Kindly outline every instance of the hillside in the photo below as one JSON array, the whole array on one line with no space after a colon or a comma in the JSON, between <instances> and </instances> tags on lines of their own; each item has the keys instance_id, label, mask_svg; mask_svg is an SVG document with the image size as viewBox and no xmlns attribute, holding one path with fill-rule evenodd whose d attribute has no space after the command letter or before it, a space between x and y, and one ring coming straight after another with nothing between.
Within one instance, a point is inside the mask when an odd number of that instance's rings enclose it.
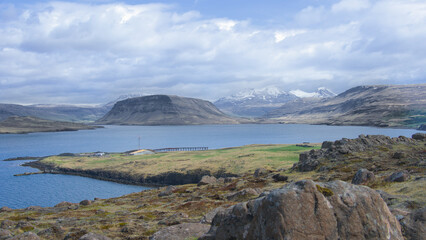
<instances>
[{"instance_id":1,"label":"hillside","mask_svg":"<svg viewBox=\"0 0 426 240\"><path fill-rule=\"evenodd\" d=\"M211 103L207 101L199 99L165 95L153 95L151 96L147 96L127 99L116 103L110 112L96 122L99 124L136 125L186 125L209 124L235 124L240 123L238 119L229 117L219 110Z\"/></svg>"},{"instance_id":2,"label":"hillside","mask_svg":"<svg viewBox=\"0 0 426 240\"><path fill-rule=\"evenodd\" d=\"M405 127L416 128L420 125L426 123L426 84L419 84L415 85L389 85L361 86L350 89L333 98L327 99L317 102L309 102L298 100L284 104L279 108L269 113L266 117L275 121L285 123L329 124L330 125L359 125L389 127Z\"/></svg>"},{"instance_id":3,"label":"hillside","mask_svg":"<svg viewBox=\"0 0 426 240\"><path fill-rule=\"evenodd\" d=\"M293 90L289 92L282 91L276 87L268 87L261 89L252 89L239 92L234 95L222 98L214 102L215 106L226 113L239 116L252 117L261 117L265 115L269 112L278 108L283 104L292 101L304 99L308 98L312 101L319 101L324 98L330 98L336 95L326 88L320 88L315 92L310 93L299 90Z\"/></svg>"},{"instance_id":4,"label":"hillside","mask_svg":"<svg viewBox=\"0 0 426 240\"><path fill-rule=\"evenodd\" d=\"M94 129L98 127L83 124L67 122L54 121L42 119L34 117L26 117L14 116L0 122L0 134L9 133L19 133L44 132L69 131L74 131L88 129Z\"/></svg>"},{"instance_id":5,"label":"hillside","mask_svg":"<svg viewBox=\"0 0 426 240\"><path fill-rule=\"evenodd\" d=\"M0 104L0 121L12 116L30 116L45 119L57 121L82 122L92 122L98 119L104 115L111 109L106 106L100 107L83 107L67 105L34 105L26 106L15 104Z\"/></svg>"}]
</instances>

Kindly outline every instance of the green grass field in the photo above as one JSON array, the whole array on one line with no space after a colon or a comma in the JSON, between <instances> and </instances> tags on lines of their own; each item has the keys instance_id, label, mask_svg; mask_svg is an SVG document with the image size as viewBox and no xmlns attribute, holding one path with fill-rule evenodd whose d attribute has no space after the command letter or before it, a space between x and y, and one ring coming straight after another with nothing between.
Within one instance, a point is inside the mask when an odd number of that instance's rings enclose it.
<instances>
[{"instance_id":1,"label":"green grass field","mask_svg":"<svg viewBox=\"0 0 426 240\"><path fill-rule=\"evenodd\" d=\"M298 161L298 157L301 152L308 151L314 148L319 148L319 144L315 144L314 147L301 147L294 145L250 145L239 147L204 151L159 153L150 155L145 155L131 156L120 153L109 154L101 157L61 156L52 156L41 161L47 163L52 163L60 167L75 169L98 169L111 170L135 174L139 174L147 176L160 174L166 172L185 172L189 170L202 169L208 170L212 172L216 172L221 170L238 175L253 171L260 167L273 169L288 168Z\"/></svg>"}]
</instances>

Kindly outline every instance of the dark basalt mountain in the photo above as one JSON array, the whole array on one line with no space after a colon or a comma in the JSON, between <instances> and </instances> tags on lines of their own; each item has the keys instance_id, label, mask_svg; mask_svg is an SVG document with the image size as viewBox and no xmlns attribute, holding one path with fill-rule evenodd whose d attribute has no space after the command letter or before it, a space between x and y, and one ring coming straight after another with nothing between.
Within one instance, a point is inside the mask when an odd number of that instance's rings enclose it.
<instances>
[{"instance_id":1,"label":"dark basalt mountain","mask_svg":"<svg viewBox=\"0 0 426 240\"><path fill-rule=\"evenodd\" d=\"M12 116L0 122L0 133L20 133L43 132L70 131L74 131L88 129L94 129L99 127L77 123L57 121L48 120L32 117Z\"/></svg>"},{"instance_id":2,"label":"dark basalt mountain","mask_svg":"<svg viewBox=\"0 0 426 240\"><path fill-rule=\"evenodd\" d=\"M96 122L99 124L136 125L186 125L209 124L236 124L240 122L239 119L230 117L226 115L215 107L212 103L204 100L192 98L188 98L176 96L164 95L153 95L151 96L147 96L132 98L117 102L111 110L103 117Z\"/></svg>"},{"instance_id":3,"label":"dark basalt mountain","mask_svg":"<svg viewBox=\"0 0 426 240\"><path fill-rule=\"evenodd\" d=\"M298 100L286 103L279 108L269 113L267 118L284 123L298 123L319 124L342 125L360 125L390 127L407 127L416 128L420 125L426 123L426 84L415 84L411 85L384 85L362 86L352 88L344 92L333 98L310 102L306 99Z\"/></svg>"}]
</instances>

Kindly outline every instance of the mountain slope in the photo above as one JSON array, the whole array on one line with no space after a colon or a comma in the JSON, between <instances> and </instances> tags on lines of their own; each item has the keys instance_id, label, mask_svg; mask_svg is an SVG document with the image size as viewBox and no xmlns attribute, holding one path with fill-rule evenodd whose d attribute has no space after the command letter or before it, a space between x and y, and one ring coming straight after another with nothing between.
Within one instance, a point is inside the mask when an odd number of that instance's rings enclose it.
<instances>
[{"instance_id":1,"label":"mountain slope","mask_svg":"<svg viewBox=\"0 0 426 240\"><path fill-rule=\"evenodd\" d=\"M165 95L154 95L150 96L132 98L117 102L111 110L103 117L96 122L100 124L137 125L182 125L205 124L235 124L240 122L237 119L229 117L219 110L211 103L207 101L199 99Z\"/></svg>"},{"instance_id":2,"label":"mountain slope","mask_svg":"<svg viewBox=\"0 0 426 240\"><path fill-rule=\"evenodd\" d=\"M320 88L315 92L309 93L299 90L293 90L288 93L275 87L267 87L269 88L257 89L252 89L240 92L229 97L225 97L218 100L214 103L218 108L227 113L239 116L256 117L260 117L265 115L269 112L281 106L282 104L306 97L313 98L309 101L317 100L318 101L323 98L332 97L336 95L326 88Z\"/></svg>"},{"instance_id":3,"label":"mountain slope","mask_svg":"<svg viewBox=\"0 0 426 240\"><path fill-rule=\"evenodd\" d=\"M59 121L82 122L91 122L96 120L103 116L111 108L105 107L83 107L67 105L59 106L39 105L25 106L14 104L0 104L0 121L12 116L31 116L50 120Z\"/></svg>"},{"instance_id":4,"label":"mountain slope","mask_svg":"<svg viewBox=\"0 0 426 240\"><path fill-rule=\"evenodd\" d=\"M20 133L43 132L70 131L74 131L86 129L94 129L98 127L83 124L68 122L54 121L48 120L32 117L24 117L14 116L0 122L0 134L5 133Z\"/></svg>"},{"instance_id":5,"label":"mountain slope","mask_svg":"<svg viewBox=\"0 0 426 240\"><path fill-rule=\"evenodd\" d=\"M389 127L416 127L426 121L426 84L418 84L416 85L389 85L361 86L350 89L333 98L310 104L305 104L299 100L287 103L281 107L269 113L267 117L283 123L299 123L320 124L343 125L361 125Z\"/></svg>"}]
</instances>

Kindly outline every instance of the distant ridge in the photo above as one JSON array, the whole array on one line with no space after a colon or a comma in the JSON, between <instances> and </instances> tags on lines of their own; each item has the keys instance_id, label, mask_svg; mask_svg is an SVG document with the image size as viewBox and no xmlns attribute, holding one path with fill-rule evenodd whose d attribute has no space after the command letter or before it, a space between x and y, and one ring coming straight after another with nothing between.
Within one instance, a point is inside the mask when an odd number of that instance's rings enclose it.
<instances>
[{"instance_id":1,"label":"distant ridge","mask_svg":"<svg viewBox=\"0 0 426 240\"><path fill-rule=\"evenodd\" d=\"M276 87L268 87L260 89L252 89L241 91L234 95L222 98L221 98L213 103L221 110L229 114L247 117L262 117L271 111L279 107L283 104L302 98L311 98L311 101L318 101L322 99L337 96L332 92L324 87L318 88L317 92L305 92L301 90L293 90L289 92L283 91Z\"/></svg>"},{"instance_id":2,"label":"distant ridge","mask_svg":"<svg viewBox=\"0 0 426 240\"><path fill-rule=\"evenodd\" d=\"M317 124L340 125L358 125L388 127L403 127L416 128L426 122L426 84L414 84L412 85L382 85L360 86L352 88L332 98L322 100L318 102L313 102L301 99L286 103L279 108L269 113L267 118L284 123L300 123Z\"/></svg>"},{"instance_id":3,"label":"distant ridge","mask_svg":"<svg viewBox=\"0 0 426 240\"><path fill-rule=\"evenodd\" d=\"M131 98L117 102L107 114L95 123L99 124L126 125L187 125L210 124L237 124L241 122L236 118L229 117L218 109L210 102L200 99L190 98L168 95L153 95L140 97Z\"/></svg>"},{"instance_id":4,"label":"distant ridge","mask_svg":"<svg viewBox=\"0 0 426 240\"><path fill-rule=\"evenodd\" d=\"M44 132L71 131L83 130L90 129L95 129L99 127L77 123L58 121L47 120L34 117L23 116L12 116L0 122L0 134L9 133L15 133L23 134L21 133Z\"/></svg>"}]
</instances>

